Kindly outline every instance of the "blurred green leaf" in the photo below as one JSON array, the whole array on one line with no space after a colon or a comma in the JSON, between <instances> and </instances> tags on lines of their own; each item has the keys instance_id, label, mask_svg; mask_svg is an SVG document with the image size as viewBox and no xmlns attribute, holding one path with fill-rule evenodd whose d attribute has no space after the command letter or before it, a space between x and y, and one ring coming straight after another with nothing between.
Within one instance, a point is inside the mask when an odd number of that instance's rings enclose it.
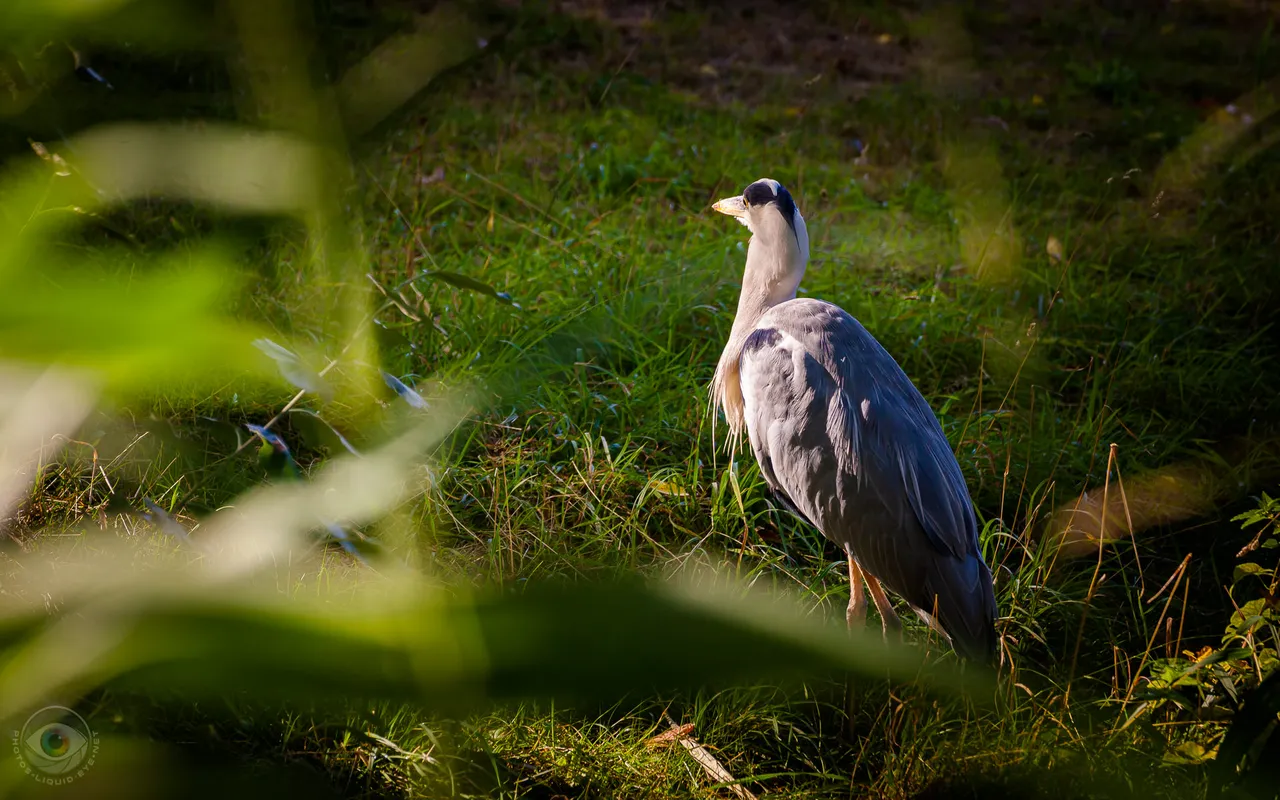
<instances>
[{"instance_id":1,"label":"blurred green leaf","mask_svg":"<svg viewBox=\"0 0 1280 800\"><path fill-rule=\"evenodd\" d=\"M468 59L486 45L481 28L455 3L440 3L428 13L415 16L413 29L389 38L342 76L334 90L347 128L352 135L359 135L374 127L423 88L439 73Z\"/></svg>"},{"instance_id":2,"label":"blurred green leaf","mask_svg":"<svg viewBox=\"0 0 1280 800\"><path fill-rule=\"evenodd\" d=\"M78 367L102 376L108 387L127 390L154 390L197 382L209 383L225 380L229 372L258 372L250 345L256 331L249 325L221 313L236 284L228 277L237 273L231 261L216 249L206 249L184 257L169 256L147 270L139 270L123 281L118 276L77 270L49 253L43 269L0 272L0 359Z\"/></svg>"},{"instance_id":3,"label":"blurred green leaf","mask_svg":"<svg viewBox=\"0 0 1280 800\"><path fill-rule=\"evenodd\" d=\"M187 697L218 697L233 685L245 696L316 703L363 698L408 701L454 714L502 701L533 697L588 702L616 700L630 693L766 679L793 679L843 669L869 680L882 680L886 674L947 688L983 690L985 680L947 667L925 666L919 650L884 645L873 633L850 637L843 629L814 621L787 603L690 585L597 584L537 585L522 593L487 593L468 598L401 575L398 580L288 601L270 593L243 590L158 597L127 612L91 600L62 608L58 624L46 627L43 606L0 616L0 636L5 644L0 670L9 713L22 708L20 675L58 657L75 669L64 681L83 690L103 682L153 692L180 691ZM112 635L90 647L66 637L88 624Z\"/></svg>"},{"instance_id":4,"label":"blurred green leaf","mask_svg":"<svg viewBox=\"0 0 1280 800\"><path fill-rule=\"evenodd\" d=\"M0 491L0 519L4 519L35 475L38 464L59 447L61 437L67 437L88 416L97 398L96 386L82 374L69 373L56 368L37 373L0 364Z\"/></svg>"},{"instance_id":5,"label":"blurred green leaf","mask_svg":"<svg viewBox=\"0 0 1280 800\"><path fill-rule=\"evenodd\" d=\"M58 26L107 14L130 4L134 0L9 0L0 13L0 30L8 29L19 31L45 26Z\"/></svg>"},{"instance_id":6,"label":"blurred green leaf","mask_svg":"<svg viewBox=\"0 0 1280 800\"><path fill-rule=\"evenodd\" d=\"M321 193L319 183L325 171L324 155L309 143L282 133L262 132L233 126L204 123L196 127L120 124L102 127L77 136L73 143L77 156L75 164L90 183L114 201L157 196L178 197L220 206L239 213L302 214L314 207Z\"/></svg>"}]
</instances>

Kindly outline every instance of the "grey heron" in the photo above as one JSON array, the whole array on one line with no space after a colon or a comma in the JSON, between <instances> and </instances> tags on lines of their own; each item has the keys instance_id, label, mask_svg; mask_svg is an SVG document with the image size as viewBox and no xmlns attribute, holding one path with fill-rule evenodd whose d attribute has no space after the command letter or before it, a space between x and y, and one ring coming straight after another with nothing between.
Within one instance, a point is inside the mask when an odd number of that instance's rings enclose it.
<instances>
[{"instance_id":1,"label":"grey heron","mask_svg":"<svg viewBox=\"0 0 1280 800\"><path fill-rule=\"evenodd\" d=\"M765 178L748 185L742 195L719 200L712 208L737 219L751 231L737 312L711 384L711 405L724 411L731 449L740 443L744 428L765 482L780 503L846 551L851 594L846 617L849 626L866 622L866 588L877 606L885 636L902 628L883 586L900 596L965 659L994 664L997 648L996 607L991 574L981 555L974 511L963 475L942 429L929 404L891 356L855 318L832 303L795 296L810 256L807 227L789 192L775 180Z\"/></svg>"}]
</instances>

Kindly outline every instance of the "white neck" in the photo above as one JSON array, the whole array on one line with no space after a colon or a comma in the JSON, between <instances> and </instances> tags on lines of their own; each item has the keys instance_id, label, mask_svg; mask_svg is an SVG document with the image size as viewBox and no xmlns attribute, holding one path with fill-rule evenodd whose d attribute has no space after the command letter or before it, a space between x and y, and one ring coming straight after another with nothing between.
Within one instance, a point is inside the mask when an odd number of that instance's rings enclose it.
<instances>
[{"instance_id":1,"label":"white neck","mask_svg":"<svg viewBox=\"0 0 1280 800\"><path fill-rule=\"evenodd\" d=\"M797 214L798 223L795 235L779 216L779 230L756 232L749 242L740 298L730 339L745 338L768 309L794 298L804 274L808 258L808 241L802 218Z\"/></svg>"},{"instance_id":2,"label":"white neck","mask_svg":"<svg viewBox=\"0 0 1280 800\"><path fill-rule=\"evenodd\" d=\"M752 230L737 311L727 344L722 353L711 387L711 405L723 408L730 431L730 447L740 440L745 421L738 366L744 343L765 313L773 307L794 298L805 271L809 253L807 229L798 211L795 216L795 232L779 214L765 214L763 220L753 220Z\"/></svg>"}]
</instances>

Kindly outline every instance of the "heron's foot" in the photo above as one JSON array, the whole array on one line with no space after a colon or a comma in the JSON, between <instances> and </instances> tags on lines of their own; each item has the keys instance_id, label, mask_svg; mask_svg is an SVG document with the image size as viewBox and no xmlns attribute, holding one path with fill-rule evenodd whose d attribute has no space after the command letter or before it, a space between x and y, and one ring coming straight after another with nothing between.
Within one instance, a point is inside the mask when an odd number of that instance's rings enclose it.
<instances>
[{"instance_id":1,"label":"heron's foot","mask_svg":"<svg viewBox=\"0 0 1280 800\"><path fill-rule=\"evenodd\" d=\"M890 605L883 608L878 608L881 617L882 627L882 635L886 641L894 640L901 641L903 630L903 625L900 618Z\"/></svg>"},{"instance_id":2,"label":"heron's foot","mask_svg":"<svg viewBox=\"0 0 1280 800\"><path fill-rule=\"evenodd\" d=\"M851 597L846 613L846 620L848 629L851 630L864 627L866 623L867 605L865 596L858 599Z\"/></svg>"}]
</instances>

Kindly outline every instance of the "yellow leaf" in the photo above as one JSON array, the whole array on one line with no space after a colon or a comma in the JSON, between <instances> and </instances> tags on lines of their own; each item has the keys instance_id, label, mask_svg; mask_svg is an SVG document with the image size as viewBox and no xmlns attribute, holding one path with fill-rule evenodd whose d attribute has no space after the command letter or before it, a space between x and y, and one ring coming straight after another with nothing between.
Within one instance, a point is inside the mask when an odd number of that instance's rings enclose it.
<instances>
[{"instance_id":1,"label":"yellow leaf","mask_svg":"<svg viewBox=\"0 0 1280 800\"><path fill-rule=\"evenodd\" d=\"M1044 104L1044 99L1041 95L1037 94L1033 94L1031 100L1032 106L1039 106Z\"/></svg>"},{"instance_id":2,"label":"yellow leaf","mask_svg":"<svg viewBox=\"0 0 1280 800\"><path fill-rule=\"evenodd\" d=\"M688 492L677 484L671 482L654 479L649 481L648 486L652 491L669 496L684 497L688 496Z\"/></svg>"},{"instance_id":3,"label":"yellow leaf","mask_svg":"<svg viewBox=\"0 0 1280 800\"><path fill-rule=\"evenodd\" d=\"M1209 748L1198 742L1189 741L1181 743L1165 754L1164 761L1168 763L1183 764L1200 764L1212 759L1217 755L1217 747Z\"/></svg>"},{"instance_id":4,"label":"yellow leaf","mask_svg":"<svg viewBox=\"0 0 1280 800\"><path fill-rule=\"evenodd\" d=\"M1050 235L1046 243L1046 252L1052 260L1061 262L1064 257L1064 252L1063 245L1057 237Z\"/></svg>"},{"instance_id":5,"label":"yellow leaf","mask_svg":"<svg viewBox=\"0 0 1280 800\"><path fill-rule=\"evenodd\" d=\"M887 44L893 42L893 36L888 33L882 33L877 38L877 42L882 45Z\"/></svg>"}]
</instances>

